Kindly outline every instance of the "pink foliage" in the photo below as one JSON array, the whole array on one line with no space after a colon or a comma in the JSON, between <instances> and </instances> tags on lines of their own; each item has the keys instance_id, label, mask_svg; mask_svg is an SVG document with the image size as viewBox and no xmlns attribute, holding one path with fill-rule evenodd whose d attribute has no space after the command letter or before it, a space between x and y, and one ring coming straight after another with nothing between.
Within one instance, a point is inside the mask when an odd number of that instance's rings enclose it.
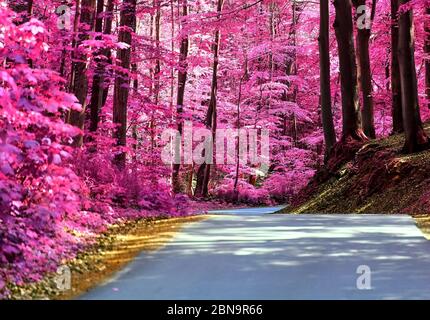
<instances>
[{"instance_id":1,"label":"pink foliage","mask_svg":"<svg viewBox=\"0 0 430 320\"><path fill-rule=\"evenodd\" d=\"M232 179L226 178L221 185L214 190L214 192L217 198L228 202L239 203L244 203L252 205L263 205L270 204L270 200L268 190L261 188L257 188L250 184L245 181L240 180L238 184L236 189L234 189L234 180Z\"/></svg>"},{"instance_id":2,"label":"pink foliage","mask_svg":"<svg viewBox=\"0 0 430 320\"><path fill-rule=\"evenodd\" d=\"M0 291L9 282L20 283L37 280L90 244L114 222L158 216L181 216L221 205L258 205L288 202L311 178L323 161L324 141L321 121L318 36L319 1L268 0L251 2L247 0L225 1L221 19L217 18L213 0L189 1L187 17L181 14L182 1L165 1L157 10L156 1L138 1L137 30L119 25L121 1L114 0L115 14L103 13L105 27L108 17L112 18L112 32L97 32L75 16L77 1L70 1L70 29L59 28L56 10L64 1L56 0L33 0L33 17L19 19L6 5L15 1L2 1L0 6ZM263 174L257 165L248 163L213 164L209 186L209 202L192 199L199 165L181 164L179 175L186 194L172 193L172 165L160 161L165 142L160 138L165 129L178 128L179 121L188 120L196 128L204 128L213 83L214 31L219 30L220 42L217 76L217 129L270 129L270 167ZM388 136L392 130L390 76L390 0L379 0L370 40L375 126L377 138ZM429 0L413 0L401 10L415 9L417 79L421 106L427 104L424 64L430 59L424 48ZM333 30L334 9L331 5L330 28L331 91L333 115L337 138L342 134L342 115L337 48ZM129 76L127 109L126 146L120 147L114 138L117 127L113 120L114 108L115 80L125 75ZM97 130L89 131L90 103L96 76L101 77L99 87L105 90ZM84 109L73 94L73 69L78 62L83 63L88 90ZM119 50L130 46L118 40L119 30L129 30L132 36L130 69L121 66ZM66 119L71 109L78 111L86 109L83 131L67 124ZM187 71L182 114L177 113L178 73ZM127 154L124 166L120 168L112 161L121 151ZM179 49L187 38L189 43L188 55L182 62ZM72 146L73 138L81 134L84 139L83 147ZM156 37L155 16L160 9L160 35ZM430 119L430 109L421 107L421 115L424 121ZM295 6L301 7L293 14Z\"/></svg>"},{"instance_id":3,"label":"pink foliage","mask_svg":"<svg viewBox=\"0 0 430 320\"><path fill-rule=\"evenodd\" d=\"M65 125L61 118L62 114L75 106L76 99L62 90L63 80L53 71L46 69L31 69L26 62L30 59L37 59L48 47L43 40L45 31L42 24L34 19L17 27L11 21L11 13L0 7L0 18L2 27L0 37L6 46L0 46L0 73L3 84L0 90L0 248L0 278L18 283L28 280L39 280L43 271L52 271L62 259L69 258L81 244L79 239L71 236L66 230L68 217L79 211L81 182L68 163L71 157L71 150L67 143L77 130L71 126Z\"/></svg>"}]
</instances>

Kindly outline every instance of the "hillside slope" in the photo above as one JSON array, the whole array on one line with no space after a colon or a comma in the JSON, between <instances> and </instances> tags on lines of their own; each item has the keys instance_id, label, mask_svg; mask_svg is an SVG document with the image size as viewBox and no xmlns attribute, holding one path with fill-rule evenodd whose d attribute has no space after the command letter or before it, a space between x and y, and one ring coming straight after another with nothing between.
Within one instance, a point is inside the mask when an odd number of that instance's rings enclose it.
<instances>
[{"instance_id":1,"label":"hillside slope","mask_svg":"<svg viewBox=\"0 0 430 320\"><path fill-rule=\"evenodd\" d=\"M338 146L333 159L328 163L327 168L321 169L309 183L282 213L374 213L423 215L428 216L430 212L430 150L411 155L402 154L401 150L404 140L401 134L363 144L351 143L345 146ZM430 132L430 124L426 123L426 131Z\"/></svg>"}]
</instances>

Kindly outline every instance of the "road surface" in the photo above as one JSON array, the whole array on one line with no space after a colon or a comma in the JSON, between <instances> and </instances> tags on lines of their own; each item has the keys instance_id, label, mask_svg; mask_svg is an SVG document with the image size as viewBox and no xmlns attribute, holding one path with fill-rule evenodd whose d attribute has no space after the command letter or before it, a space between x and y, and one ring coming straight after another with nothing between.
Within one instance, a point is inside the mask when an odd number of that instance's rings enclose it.
<instances>
[{"instance_id":1,"label":"road surface","mask_svg":"<svg viewBox=\"0 0 430 320\"><path fill-rule=\"evenodd\" d=\"M156 252L142 253L130 264L109 281L79 298L84 299L290 299L430 299L430 242L424 238L410 216L357 215L267 215L279 208L258 208L213 212L215 216L203 221L189 224L162 249ZM359 289L357 283L359 267L371 271L360 278Z\"/></svg>"}]
</instances>

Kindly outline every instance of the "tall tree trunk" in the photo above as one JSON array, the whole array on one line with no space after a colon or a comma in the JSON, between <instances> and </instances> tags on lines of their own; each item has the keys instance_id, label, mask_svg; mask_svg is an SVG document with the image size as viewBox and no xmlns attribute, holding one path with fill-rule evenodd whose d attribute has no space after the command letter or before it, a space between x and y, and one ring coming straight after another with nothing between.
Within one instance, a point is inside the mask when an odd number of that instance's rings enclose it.
<instances>
[{"instance_id":1,"label":"tall tree trunk","mask_svg":"<svg viewBox=\"0 0 430 320\"><path fill-rule=\"evenodd\" d=\"M303 9L298 5L296 1L294 1L292 7L292 24L291 28L290 33L292 40L293 49L292 56L292 62L290 65L290 74L297 76L298 67L297 64L297 26L299 19L298 12ZM291 134L293 138L293 143L294 147L297 147L298 139L299 141L298 135L297 118L296 113L292 113L292 124L291 128L292 130ZM293 91L289 100L296 104L297 104L297 98L298 88L295 83L293 86Z\"/></svg>"},{"instance_id":2,"label":"tall tree trunk","mask_svg":"<svg viewBox=\"0 0 430 320\"><path fill-rule=\"evenodd\" d=\"M426 90L427 106L430 110L430 7L426 8L426 14L427 16L425 30L426 34L425 43L425 52L427 55L427 59L425 63L425 71L426 69L425 78Z\"/></svg>"},{"instance_id":3,"label":"tall tree trunk","mask_svg":"<svg viewBox=\"0 0 430 320\"><path fill-rule=\"evenodd\" d=\"M125 71L116 73L114 92L113 115L113 122L118 126L114 131L114 137L117 141L117 146L126 146L127 116L127 106L129 93L130 77L128 73L130 69L131 59L132 34L130 30L135 30L136 24L136 4L137 0L123 0L120 16L120 27L129 27L120 29L118 37L118 41L128 44L131 47L124 49L119 49L117 54L120 65ZM115 156L115 163L121 168L125 167L126 153L122 151Z\"/></svg>"},{"instance_id":4,"label":"tall tree trunk","mask_svg":"<svg viewBox=\"0 0 430 320\"><path fill-rule=\"evenodd\" d=\"M398 20L399 0L391 0L391 68L391 82L392 104L392 114L393 130L393 134L400 133L404 131L403 126L402 103L401 86L400 76L399 61L399 31Z\"/></svg>"},{"instance_id":5,"label":"tall tree trunk","mask_svg":"<svg viewBox=\"0 0 430 320\"><path fill-rule=\"evenodd\" d=\"M319 41L320 63L320 80L321 102L321 112L325 143L325 158L327 159L333 146L336 142L336 138L331 105L331 96L330 73L329 36L329 0L320 0L320 28Z\"/></svg>"},{"instance_id":6,"label":"tall tree trunk","mask_svg":"<svg viewBox=\"0 0 430 320\"><path fill-rule=\"evenodd\" d=\"M183 130L183 121L182 116L184 103L185 87L187 79L187 60L189 45L189 39L187 35L184 35L181 41L179 61L178 81L177 102L177 127L180 134L182 134ZM179 178L180 164L174 164L173 167L172 179L173 191L177 193L182 191L180 180ZM182 9L182 18L184 19L188 14L188 7L187 0L183 0ZM181 154L179 149L175 150L176 154ZM176 158L180 158L177 155Z\"/></svg>"},{"instance_id":7,"label":"tall tree trunk","mask_svg":"<svg viewBox=\"0 0 430 320\"><path fill-rule=\"evenodd\" d=\"M79 33L76 45L72 70L72 77L71 81L72 87L72 92L74 93L82 107L82 111L71 110L69 114L68 123L77 127L82 130L84 129L84 121L85 117L86 101L88 90L88 79L86 73L88 67L85 54L79 52L79 47L83 42L89 38L89 32L91 32L93 28L93 22L96 0L82 0L80 11L80 24L78 30ZM74 138L74 146L82 146L83 140L83 135L80 134Z\"/></svg>"},{"instance_id":8,"label":"tall tree trunk","mask_svg":"<svg viewBox=\"0 0 430 320\"><path fill-rule=\"evenodd\" d=\"M407 153L413 153L425 149L428 145L429 140L423 128L419 111L417 80L415 61L414 45L415 41L414 36L414 26L413 11L411 8L409 11L401 13L399 19L399 61L401 84L403 118L405 134L405 143L403 151ZM400 5L408 4L411 0L400 0Z\"/></svg>"},{"instance_id":9,"label":"tall tree trunk","mask_svg":"<svg viewBox=\"0 0 430 320\"><path fill-rule=\"evenodd\" d=\"M103 62L100 58L96 58L96 70L93 78L91 94L90 105L90 126L89 131L93 132L97 131L99 120L99 115L101 107L102 99L102 93L103 91L102 86L104 67ZM103 22L104 0L97 0L96 20L95 25L95 32L101 33L103 30ZM97 55L101 55L103 53L100 49ZM100 35L95 39L101 40Z\"/></svg>"},{"instance_id":10,"label":"tall tree trunk","mask_svg":"<svg viewBox=\"0 0 430 320\"><path fill-rule=\"evenodd\" d=\"M155 35L156 53L157 57L156 58L156 62L154 72L154 103L157 105L159 101L160 90L161 86L160 82L161 68L160 56L161 54L160 48L161 16L161 0L154 0L154 6L156 7L155 24Z\"/></svg>"},{"instance_id":11,"label":"tall tree trunk","mask_svg":"<svg viewBox=\"0 0 430 320\"><path fill-rule=\"evenodd\" d=\"M357 32L357 42L358 60L359 79L361 86L363 103L363 107L361 113L363 130L366 136L372 138L376 138L374 120L373 88L372 87L372 76L370 62L369 42L371 34L371 27L375 16L377 0L373 0L370 17L370 25L363 28L363 26L359 26ZM361 6L366 6L366 0L354 0L354 5L357 9Z\"/></svg>"},{"instance_id":12,"label":"tall tree trunk","mask_svg":"<svg viewBox=\"0 0 430 320\"><path fill-rule=\"evenodd\" d=\"M248 80L248 58L245 59L244 69L244 73L240 80L239 84L239 88L237 106L237 116L236 120L237 134L236 157L236 171L234 183L234 187L233 188L236 201L238 200L239 193L238 190L238 186L240 170L240 136L241 120L240 122L241 114L241 109L240 109L242 101L242 90L243 82L247 80Z\"/></svg>"},{"instance_id":13,"label":"tall tree trunk","mask_svg":"<svg viewBox=\"0 0 430 320\"><path fill-rule=\"evenodd\" d=\"M172 55L175 51L175 13L174 2L175 1L171 0L170 4L171 24L171 49ZM173 108L174 100L173 102L174 96L174 89L175 77L174 68L171 68L170 81L171 81L170 86L170 105L172 113L173 115ZM178 10L179 8L179 3L178 5Z\"/></svg>"},{"instance_id":14,"label":"tall tree trunk","mask_svg":"<svg viewBox=\"0 0 430 320\"><path fill-rule=\"evenodd\" d=\"M134 149L133 157L133 161L137 161L137 152L139 148L139 141L138 126L137 119L133 119L132 130L132 136L134 141L133 144L133 151ZM135 75L135 77L133 81L133 93L135 97L137 97L139 85L138 75L137 74L138 70L137 63L133 63L132 66L132 71Z\"/></svg>"},{"instance_id":15,"label":"tall tree trunk","mask_svg":"<svg viewBox=\"0 0 430 320\"><path fill-rule=\"evenodd\" d=\"M115 6L114 0L107 0L107 6L105 14L104 13L105 18L104 25L104 34L109 35L112 33L113 18L114 12L114 4ZM109 90L109 82L105 82L106 75L106 71L102 77L101 83L102 85L102 95L101 99L102 101L100 105L100 110L105 104L108 96ZM103 51L103 55L107 58L106 65L112 64L112 53L110 49L106 48Z\"/></svg>"},{"instance_id":16,"label":"tall tree trunk","mask_svg":"<svg viewBox=\"0 0 430 320\"><path fill-rule=\"evenodd\" d=\"M191 164L189 169L189 173L186 190L186 194L189 194L187 195L192 196L193 194L193 190L192 185L193 187L194 170L194 164Z\"/></svg>"},{"instance_id":17,"label":"tall tree trunk","mask_svg":"<svg viewBox=\"0 0 430 320\"><path fill-rule=\"evenodd\" d=\"M342 140L344 141L349 138L357 140L362 140L366 138L362 130L360 112L356 57L354 42L353 31L352 6L351 0L334 0L334 4L336 11L336 16L334 25L338 46L341 82L342 102L342 117L343 125Z\"/></svg>"},{"instance_id":18,"label":"tall tree trunk","mask_svg":"<svg viewBox=\"0 0 430 320\"><path fill-rule=\"evenodd\" d=\"M220 42L221 34L219 28L215 33L215 38L213 48L214 59L213 64L212 83L211 87L210 100L206 117L206 124L207 128L211 129L213 136L215 142L215 136L217 121L217 88L218 90L217 79L218 81L217 75L219 63L219 56ZM204 163L199 167L197 178L197 182L195 196L208 196L208 188L210 176L210 170L212 165ZM218 0L217 4L217 8L218 18L220 18L222 9L223 8L224 0Z\"/></svg>"},{"instance_id":19,"label":"tall tree trunk","mask_svg":"<svg viewBox=\"0 0 430 320\"><path fill-rule=\"evenodd\" d=\"M75 5L75 11L73 25L72 39L71 48L71 68L68 86L70 92L73 92L74 79L75 71L74 72L75 67L75 63L74 63L77 44L78 42L79 29L80 25L81 9L81 0L76 0ZM70 111L67 116L67 122L69 121L70 115Z\"/></svg>"}]
</instances>

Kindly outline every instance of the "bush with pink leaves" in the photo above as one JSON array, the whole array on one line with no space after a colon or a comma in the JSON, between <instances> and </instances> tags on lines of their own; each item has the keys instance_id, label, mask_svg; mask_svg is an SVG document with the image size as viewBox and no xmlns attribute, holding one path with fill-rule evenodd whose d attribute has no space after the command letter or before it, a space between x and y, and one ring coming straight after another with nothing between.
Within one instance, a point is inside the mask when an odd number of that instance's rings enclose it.
<instances>
[{"instance_id":1,"label":"bush with pink leaves","mask_svg":"<svg viewBox=\"0 0 430 320\"><path fill-rule=\"evenodd\" d=\"M5 45L0 47L0 130L0 262L0 287L9 281L19 284L29 280L39 280L45 271L53 271L61 260L68 258L81 246L80 240L67 232L67 217L79 211L81 200L80 196L81 182L68 163L71 156L71 148L67 146L77 129L65 124L61 116L72 108L78 108L75 97L63 91L64 80L51 70L29 68L28 60L36 61L48 48L44 41L45 29L39 21L33 20L19 26L13 25L10 11L0 8L0 39Z\"/></svg>"},{"instance_id":2,"label":"bush with pink leaves","mask_svg":"<svg viewBox=\"0 0 430 320\"><path fill-rule=\"evenodd\" d=\"M234 179L229 178L225 178L221 184L213 191L216 197L227 202L238 203L245 203L251 205L261 205L270 204L269 194L268 194L267 190L261 188L257 188L245 181L239 179L236 190L234 187Z\"/></svg>"}]
</instances>

